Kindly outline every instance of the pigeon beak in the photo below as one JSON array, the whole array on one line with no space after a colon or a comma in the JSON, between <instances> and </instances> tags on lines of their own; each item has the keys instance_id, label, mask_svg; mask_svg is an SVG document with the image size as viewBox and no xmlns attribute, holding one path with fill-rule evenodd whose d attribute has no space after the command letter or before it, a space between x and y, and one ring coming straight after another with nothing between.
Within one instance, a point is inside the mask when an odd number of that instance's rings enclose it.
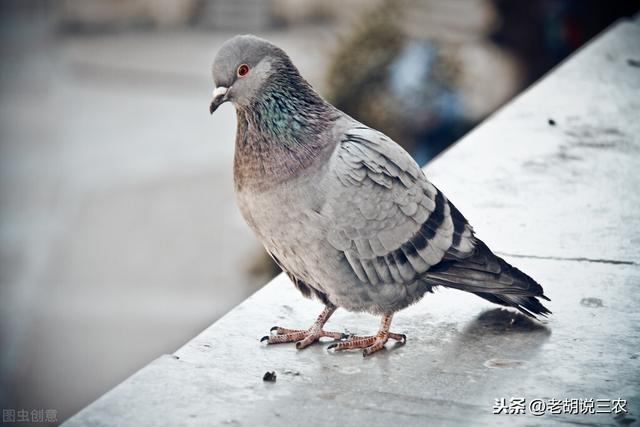
<instances>
[{"instance_id":1,"label":"pigeon beak","mask_svg":"<svg viewBox=\"0 0 640 427\"><path fill-rule=\"evenodd\" d=\"M209 110L211 114L217 109L220 105L228 100L227 95L229 89L223 86L217 86L213 92L213 98L210 105Z\"/></svg>"}]
</instances>

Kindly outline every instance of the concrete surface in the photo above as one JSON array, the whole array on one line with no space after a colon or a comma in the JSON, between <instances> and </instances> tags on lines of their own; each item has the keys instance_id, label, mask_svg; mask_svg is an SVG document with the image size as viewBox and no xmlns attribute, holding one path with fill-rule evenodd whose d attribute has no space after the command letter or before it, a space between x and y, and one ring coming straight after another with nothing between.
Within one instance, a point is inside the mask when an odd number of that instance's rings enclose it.
<instances>
[{"instance_id":1,"label":"concrete surface","mask_svg":"<svg viewBox=\"0 0 640 427\"><path fill-rule=\"evenodd\" d=\"M304 299L281 275L173 354L157 359L69 420L65 425L360 425L549 425L554 424L609 425L636 425L640 410L640 263L640 173L640 97L640 43L640 22L620 22L495 115L428 166L427 173L466 215L484 241L544 285L554 315L539 324L475 297L451 290L441 290L396 315L392 329L409 335L406 346L387 345L386 351L364 360L360 352L328 354L323 344L298 352L293 345L263 346L257 341L273 325L307 327L321 309L318 303ZM568 415L492 415L495 398L537 399L627 399L628 414ZM337 311L328 327L359 333L375 332L379 320L367 315ZM278 374L276 383L263 383L263 373L274 370Z\"/></svg>"}]
</instances>

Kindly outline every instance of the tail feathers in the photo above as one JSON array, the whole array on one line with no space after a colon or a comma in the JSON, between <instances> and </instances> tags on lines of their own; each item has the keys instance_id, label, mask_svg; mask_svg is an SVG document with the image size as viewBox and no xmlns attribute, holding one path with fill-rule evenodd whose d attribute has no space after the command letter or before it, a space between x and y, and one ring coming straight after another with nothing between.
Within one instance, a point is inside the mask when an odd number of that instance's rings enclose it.
<instances>
[{"instance_id":1,"label":"tail feathers","mask_svg":"<svg viewBox=\"0 0 640 427\"><path fill-rule=\"evenodd\" d=\"M537 297L531 296L519 296L499 294L494 294L478 292L473 292L478 296L494 303L501 305L514 307L524 314L534 318L538 315L544 317L551 313L538 299ZM549 300L546 296L541 295L538 297Z\"/></svg>"},{"instance_id":2,"label":"tail feathers","mask_svg":"<svg viewBox=\"0 0 640 427\"><path fill-rule=\"evenodd\" d=\"M464 259L449 257L428 271L425 277L432 283L473 293L487 300L500 305L513 307L525 314L534 318L538 315L545 316L552 313L537 299L539 298L550 301L543 293L543 287L533 279L494 254L490 250L482 241L478 240L474 254Z\"/></svg>"}]
</instances>

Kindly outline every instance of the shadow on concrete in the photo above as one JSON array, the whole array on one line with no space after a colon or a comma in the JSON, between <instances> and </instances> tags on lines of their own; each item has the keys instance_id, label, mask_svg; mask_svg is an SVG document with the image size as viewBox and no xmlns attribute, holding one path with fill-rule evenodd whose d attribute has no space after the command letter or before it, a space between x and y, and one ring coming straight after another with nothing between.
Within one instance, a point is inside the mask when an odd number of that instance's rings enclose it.
<instances>
[{"instance_id":1,"label":"shadow on concrete","mask_svg":"<svg viewBox=\"0 0 640 427\"><path fill-rule=\"evenodd\" d=\"M520 369L528 367L551 335L550 329L542 323L519 313L504 309L497 308L486 311L479 315L454 336L448 345L443 348L437 360L446 361L447 369L454 369L469 372L481 372L484 368L501 369Z\"/></svg>"},{"instance_id":2,"label":"shadow on concrete","mask_svg":"<svg viewBox=\"0 0 640 427\"><path fill-rule=\"evenodd\" d=\"M549 336L552 332L544 324L520 313L511 311L506 309L497 308L485 311L479 315L468 325L463 329L460 340L465 341L473 341L488 335L500 335L502 336L512 334L535 333L545 336Z\"/></svg>"}]
</instances>

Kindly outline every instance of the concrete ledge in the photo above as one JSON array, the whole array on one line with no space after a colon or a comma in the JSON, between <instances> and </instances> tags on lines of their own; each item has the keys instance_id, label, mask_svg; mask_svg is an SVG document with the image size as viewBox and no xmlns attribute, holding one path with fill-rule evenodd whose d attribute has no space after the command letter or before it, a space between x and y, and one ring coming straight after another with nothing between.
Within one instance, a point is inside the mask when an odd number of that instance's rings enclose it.
<instances>
[{"instance_id":1,"label":"concrete ledge","mask_svg":"<svg viewBox=\"0 0 640 427\"><path fill-rule=\"evenodd\" d=\"M299 352L293 345L263 346L257 341L273 325L306 328L320 311L319 303L303 299L282 274L173 354L157 359L72 418L65 425L347 425L460 424L464 425L563 424L612 425L633 423L640 415L640 210L640 67L640 22L621 21L488 120L427 167L427 176L455 202L488 244L544 285L554 315L540 324L453 289L439 291L395 316L394 330L408 334L408 343L363 360L360 352L329 354L321 344ZM626 399L628 414L595 414L493 415L495 399L516 397L531 399ZM330 322L330 327L365 334L377 330L378 318L339 310ZM276 383L262 382L265 371L277 371Z\"/></svg>"}]
</instances>

